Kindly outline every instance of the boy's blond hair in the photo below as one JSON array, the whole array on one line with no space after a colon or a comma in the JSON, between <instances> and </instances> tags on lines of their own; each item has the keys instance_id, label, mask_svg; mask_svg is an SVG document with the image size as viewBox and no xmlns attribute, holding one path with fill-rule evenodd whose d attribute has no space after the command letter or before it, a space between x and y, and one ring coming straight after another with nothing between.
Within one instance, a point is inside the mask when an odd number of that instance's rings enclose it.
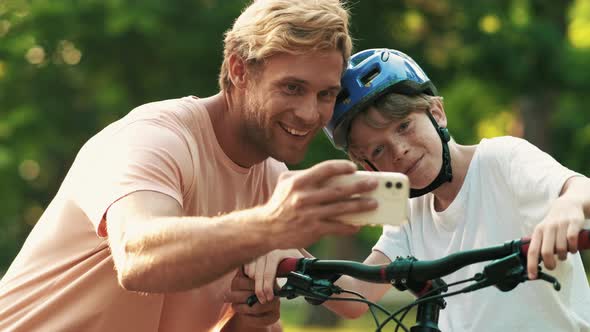
<instances>
[{"instance_id":1,"label":"boy's blond hair","mask_svg":"<svg viewBox=\"0 0 590 332\"><path fill-rule=\"evenodd\" d=\"M351 54L352 42L348 29L349 19L349 14L342 1L336 0L256 0L246 8L236 20L232 28L226 32L224 42L224 56L219 79L219 85L222 90L229 90L232 84L229 78L228 60L231 54L238 54L249 66L259 63L268 57L278 53L301 54L319 50L338 49L342 54L345 67Z\"/></svg>"},{"instance_id":2,"label":"boy's blond hair","mask_svg":"<svg viewBox=\"0 0 590 332\"><path fill-rule=\"evenodd\" d=\"M407 95L395 93L389 93L375 101L372 105L382 116L387 122L383 123L383 120L376 119L370 116L370 113L367 112L368 106L356 116L361 116L366 124L374 128L383 128L390 124L392 121L402 119L404 118L414 111L428 111L435 100L440 100L442 103L442 97L436 96L431 96L426 94L412 95Z\"/></svg>"}]
</instances>

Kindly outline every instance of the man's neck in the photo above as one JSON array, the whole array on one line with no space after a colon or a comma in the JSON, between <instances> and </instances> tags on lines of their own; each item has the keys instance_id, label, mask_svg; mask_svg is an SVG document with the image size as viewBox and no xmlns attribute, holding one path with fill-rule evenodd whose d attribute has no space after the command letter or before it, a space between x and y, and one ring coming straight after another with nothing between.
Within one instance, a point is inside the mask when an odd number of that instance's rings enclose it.
<instances>
[{"instance_id":1,"label":"man's neck","mask_svg":"<svg viewBox=\"0 0 590 332\"><path fill-rule=\"evenodd\" d=\"M211 120L216 137L222 149L225 153L233 162L242 167L248 168L265 160L268 156L261 153L245 139L243 134L242 110L237 107L241 102L228 92L221 92L208 98L202 99Z\"/></svg>"}]
</instances>

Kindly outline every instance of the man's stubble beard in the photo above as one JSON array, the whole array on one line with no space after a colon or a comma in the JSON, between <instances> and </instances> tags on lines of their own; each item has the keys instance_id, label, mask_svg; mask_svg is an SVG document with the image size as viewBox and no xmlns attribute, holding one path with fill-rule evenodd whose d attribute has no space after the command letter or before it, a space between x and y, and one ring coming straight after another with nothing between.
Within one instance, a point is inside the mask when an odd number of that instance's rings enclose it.
<instances>
[{"instance_id":1,"label":"man's stubble beard","mask_svg":"<svg viewBox=\"0 0 590 332\"><path fill-rule=\"evenodd\" d=\"M304 156L295 155L285 147L279 146L271 128L273 124L272 118L265 116L273 111L264 108L263 104L256 93L245 96L245 101L244 110L246 125L244 126L245 130L242 137L266 155L265 157L271 157L279 161L292 164L300 162Z\"/></svg>"},{"instance_id":2,"label":"man's stubble beard","mask_svg":"<svg viewBox=\"0 0 590 332\"><path fill-rule=\"evenodd\" d=\"M274 154L271 147L269 146L272 141L272 135L270 126L271 124L269 118L265 117L267 110L263 109L262 103L261 103L256 94L247 94L245 98L244 109L244 119L245 121L244 130L242 134L242 138L261 151L266 154L266 157L271 156Z\"/></svg>"}]
</instances>

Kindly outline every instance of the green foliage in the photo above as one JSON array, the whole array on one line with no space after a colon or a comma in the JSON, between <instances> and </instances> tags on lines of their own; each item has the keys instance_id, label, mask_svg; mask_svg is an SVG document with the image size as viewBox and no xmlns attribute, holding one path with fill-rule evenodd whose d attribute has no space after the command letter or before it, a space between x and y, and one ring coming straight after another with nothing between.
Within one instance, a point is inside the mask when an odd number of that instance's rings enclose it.
<instances>
[{"instance_id":1,"label":"green foliage","mask_svg":"<svg viewBox=\"0 0 590 332\"><path fill-rule=\"evenodd\" d=\"M8 267L34 223L57 191L78 150L89 137L136 106L150 101L192 94L203 96L215 93L221 60L223 34L240 12L245 2L236 0L163 1L85 0L74 1L24 0L2 0L0 4L0 182L0 207L4 214L0 221L0 274ZM548 91L557 96L553 104L542 105L548 114L546 136L551 138L547 150L568 167L585 174L590 174L590 116L586 91L590 84L590 46L583 43L590 30L590 7L587 0L567 1L494 0L472 1L373 0L352 2L352 29L357 50L378 47L397 48L411 55L426 71L444 97L452 134L459 143L474 144L488 132L507 134L521 121L520 99L540 100ZM314 140L305 162L294 168L308 167L322 160L347 157L335 150L322 134ZM355 243L366 253L379 235L379 228L362 230Z\"/></svg>"},{"instance_id":2,"label":"green foliage","mask_svg":"<svg viewBox=\"0 0 590 332\"><path fill-rule=\"evenodd\" d=\"M204 96L215 92L217 88L217 75L222 56L222 35L242 9L242 1L178 1L174 2L150 1L36 1L0 1L0 157L1 203L4 217L0 219L0 275L13 259L32 226L58 189L78 150L89 137L136 106L150 101L192 94Z\"/></svg>"}]
</instances>

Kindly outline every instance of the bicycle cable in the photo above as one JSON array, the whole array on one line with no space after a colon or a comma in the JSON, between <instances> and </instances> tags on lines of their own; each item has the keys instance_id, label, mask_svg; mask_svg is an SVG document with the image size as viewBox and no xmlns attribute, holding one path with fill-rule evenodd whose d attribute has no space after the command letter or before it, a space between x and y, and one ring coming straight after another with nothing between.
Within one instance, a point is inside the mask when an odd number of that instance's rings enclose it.
<instances>
[{"instance_id":1,"label":"bicycle cable","mask_svg":"<svg viewBox=\"0 0 590 332\"><path fill-rule=\"evenodd\" d=\"M391 314L387 309L378 304L362 298L353 298L347 297L347 298L325 297L319 297L315 299L321 300L328 301L342 301L359 302L364 303L370 306L375 306L373 307L377 308L387 315L388 315L387 321L391 321L392 320L396 322L398 324L400 324L405 332L409 332L409 330L398 319L394 317L392 319Z\"/></svg>"},{"instance_id":2,"label":"bicycle cable","mask_svg":"<svg viewBox=\"0 0 590 332\"><path fill-rule=\"evenodd\" d=\"M432 296L424 296L417 300L401 308L395 312L389 317L383 321L376 331L377 332L381 332L383 327L390 321L392 320L399 324L400 320L397 319L393 316L396 316L402 312L409 310L413 307L425 302L426 302L449 297L465 293L463 289L457 291L449 293ZM472 281L476 281L476 277L466 279L447 285L446 287L454 286L465 282ZM425 294L429 294L445 287L443 286L432 290Z\"/></svg>"},{"instance_id":3,"label":"bicycle cable","mask_svg":"<svg viewBox=\"0 0 590 332\"><path fill-rule=\"evenodd\" d=\"M444 288L447 288L455 286L464 283L472 281L476 281L479 279L475 277L473 277L467 279L448 284L449 285L434 288L424 294L421 298L427 297L431 294L436 292ZM399 319L401 322L410 311L413 307L414 306L409 306L403 313ZM398 332L399 326L399 324L396 328L394 332Z\"/></svg>"}]
</instances>

